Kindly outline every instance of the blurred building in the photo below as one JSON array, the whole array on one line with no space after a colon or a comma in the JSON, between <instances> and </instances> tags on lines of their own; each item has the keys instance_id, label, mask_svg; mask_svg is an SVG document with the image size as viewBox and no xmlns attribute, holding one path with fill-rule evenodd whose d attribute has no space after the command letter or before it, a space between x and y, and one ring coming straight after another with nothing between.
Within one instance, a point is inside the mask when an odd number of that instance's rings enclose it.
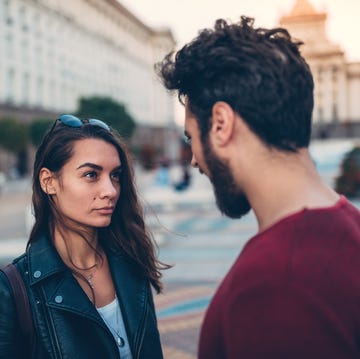
<instances>
[{"instance_id":1,"label":"blurred building","mask_svg":"<svg viewBox=\"0 0 360 359\"><path fill-rule=\"evenodd\" d=\"M54 118L60 113L71 113L77 110L79 97L100 96L109 96L115 100L124 104L139 126L140 132L134 136L139 143L150 131L152 135L152 142L162 146L166 140L164 133L171 128L174 121L173 100L158 81L154 72L154 63L160 60L175 47L175 42L170 29L155 29L148 26L116 0L0 0L0 117L13 116L27 123L35 118L46 117Z\"/></svg>"},{"instance_id":2,"label":"blurred building","mask_svg":"<svg viewBox=\"0 0 360 359\"><path fill-rule=\"evenodd\" d=\"M346 55L340 46L329 41L326 32L326 24L327 16L326 12L317 11L308 0L296 0L290 13L280 18L280 26L287 28L292 36L304 42L301 51L311 68L314 77L315 85L314 97L315 101L313 114L314 130L314 135L318 137L348 137L353 136L360 137L360 103L359 99L360 93L360 62L350 63L346 60Z\"/></svg>"}]
</instances>

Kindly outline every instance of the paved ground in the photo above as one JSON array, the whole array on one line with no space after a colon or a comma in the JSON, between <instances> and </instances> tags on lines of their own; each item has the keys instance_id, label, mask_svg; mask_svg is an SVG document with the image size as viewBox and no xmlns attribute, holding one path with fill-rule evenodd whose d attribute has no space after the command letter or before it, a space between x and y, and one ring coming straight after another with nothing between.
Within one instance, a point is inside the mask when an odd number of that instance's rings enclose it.
<instances>
[{"instance_id":1,"label":"paved ground","mask_svg":"<svg viewBox=\"0 0 360 359\"><path fill-rule=\"evenodd\" d=\"M19 181L14 181L7 184L0 194L0 217L1 239L14 238L23 238L27 236L26 228L27 228L26 222L28 207L30 203L31 196L30 191L30 185L29 180L17 180Z\"/></svg>"},{"instance_id":2,"label":"paved ground","mask_svg":"<svg viewBox=\"0 0 360 359\"><path fill-rule=\"evenodd\" d=\"M174 359L179 359L196 358L197 346L200 327L203 319L205 308L215 289L216 283L212 282L180 282L174 283L170 282L166 284L164 295L154 297L158 313L158 324L163 346L164 354L165 358Z\"/></svg>"}]
</instances>

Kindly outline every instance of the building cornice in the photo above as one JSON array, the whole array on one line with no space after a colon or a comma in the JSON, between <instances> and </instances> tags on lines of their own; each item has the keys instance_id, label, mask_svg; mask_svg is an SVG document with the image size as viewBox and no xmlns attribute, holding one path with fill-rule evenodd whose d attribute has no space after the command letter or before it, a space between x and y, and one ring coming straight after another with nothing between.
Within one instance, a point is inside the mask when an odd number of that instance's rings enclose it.
<instances>
[{"instance_id":1,"label":"building cornice","mask_svg":"<svg viewBox=\"0 0 360 359\"><path fill-rule=\"evenodd\" d=\"M284 16L280 18L280 22L281 24L294 23L299 23L318 22L325 22L327 18L327 17L326 13L317 13L319 14L299 15L294 16L288 15Z\"/></svg>"},{"instance_id":2,"label":"building cornice","mask_svg":"<svg viewBox=\"0 0 360 359\"><path fill-rule=\"evenodd\" d=\"M175 41L174 37L170 28L163 28L159 29L153 28L149 26L142 22L139 18L123 5L120 1L116 0L105 0L110 6L114 7L117 11L121 12L124 16L134 22L151 36L161 35L165 35L169 36L171 40L175 43Z\"/></svg>"}]
</instances>

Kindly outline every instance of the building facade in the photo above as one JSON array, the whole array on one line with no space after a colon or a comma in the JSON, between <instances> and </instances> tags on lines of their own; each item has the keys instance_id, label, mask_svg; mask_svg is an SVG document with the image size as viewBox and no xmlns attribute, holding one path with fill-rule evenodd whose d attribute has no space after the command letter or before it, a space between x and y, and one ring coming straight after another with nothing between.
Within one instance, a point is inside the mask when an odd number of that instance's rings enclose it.
<instances>
[{"instance_id":1,"label":"building facade","mask_svg":"<svg viewBox=\"0 0 360 359\"><path fill-rule=\"evenodd\" d=\"M162 130L172 126L174 119L173 98L167 93L159 82L154 72L154 63L160 60L176 46L170 29L154 29L147 26L116 0L74 0L68 1L46 0L0 0L0 116L15 116L25 123L37 117L56 116L60 113L72 113L77 110L79 97L108 96L124 105L138 125Z\"/></svg>"},{"instance_id":2,"label":"building facade","mask_svg":"<svg viewBox=\"0 0 360 359\"><path fill-rule=\"evenodd\" d=\"M330 136L339 137L360 137L360 103L358 99L360 95L360 62L350 63L346 60L346 55L340 46L329 41L326 32L326 26L327 14L316 10L308 0L296 0L295 4L290 13L280 18L280 25L288 30L293 37L301 40L304 44L301 48L301 52L309 64L313 75L315 84L313 121L314 125L314 135L318 137L326 137Z\"/></svg>"}]
</instances>

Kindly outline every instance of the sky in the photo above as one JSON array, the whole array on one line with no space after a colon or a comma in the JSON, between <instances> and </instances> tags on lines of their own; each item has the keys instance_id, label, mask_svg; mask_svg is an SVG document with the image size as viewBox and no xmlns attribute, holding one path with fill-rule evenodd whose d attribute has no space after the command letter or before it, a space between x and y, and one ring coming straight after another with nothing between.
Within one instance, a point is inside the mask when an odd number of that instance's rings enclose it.
<instances>
[{"instance_id":1,"label":"sky","mask_svg":"<svg viewBox=\"0 0 360 359\"><path fill-rule=\"evenodd\" d=\"M237 21L241 15L247 15L255 18L255 26L262 27L270 27L277 26L280 17L288 13L294 4L296 0L119 0L122 4L138 17L147 25L153 27L167 27L171 29L179 47L191 40L196 36L199 29L213 26L216 19L221 17L233 21ZM315 9L319 11L324 11L328 13L327 27L328 39L340 45L345 52L348 61L360 61L360 0L309 0Z\"/></svg>"}]
</instances>

